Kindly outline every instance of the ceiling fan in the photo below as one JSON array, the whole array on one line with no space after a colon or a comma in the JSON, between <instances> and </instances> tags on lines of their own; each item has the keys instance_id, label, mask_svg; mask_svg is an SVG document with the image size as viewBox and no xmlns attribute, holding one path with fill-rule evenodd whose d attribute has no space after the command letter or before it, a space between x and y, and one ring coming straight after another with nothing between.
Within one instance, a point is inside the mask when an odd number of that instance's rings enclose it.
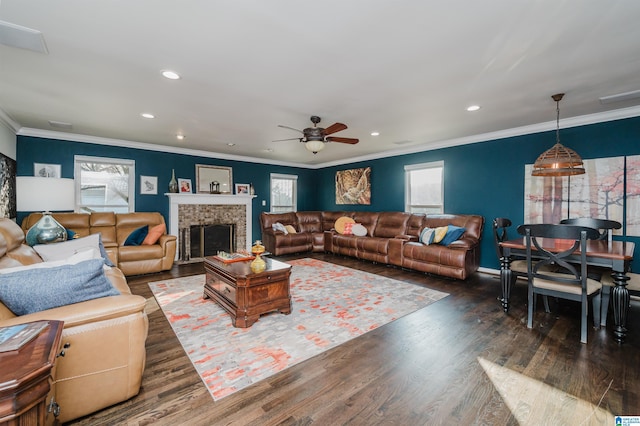
<instances>
[{"instance_id":1,"label":"ceiling fan","mask_svg":"<svg viewBox=\"0 0 640 426\"><path fill-rule=\"evenodd\" d=\"M342 123L335 123L326 128L317 127L317 125L321 120L321 118L317 116L311 116L310 119L313 124L313 127L309 127L302 130L296 129L288 126L278 125L280 127L290 129L302 133L303 137L290 138L272 141L275 142L293 140L298 139L300 142L305 143L305 148L315 154L324 148L324 144L330 142L335 142L351 144L357 144L360 140L352 138L329 136L328 135L347 129L346 125Z\"/></svg>"}]
</instances>

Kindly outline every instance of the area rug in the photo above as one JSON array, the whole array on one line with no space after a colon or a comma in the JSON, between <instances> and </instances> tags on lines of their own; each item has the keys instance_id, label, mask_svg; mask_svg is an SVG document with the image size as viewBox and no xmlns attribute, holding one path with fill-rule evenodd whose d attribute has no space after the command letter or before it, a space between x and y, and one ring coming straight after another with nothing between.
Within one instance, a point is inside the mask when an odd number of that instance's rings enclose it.
<instances>
[{"instance_id":1,"label":"area rug","mask_svg":"<svg viewBox=\"0 0 640 426\"><path fill-rule=\"evenodd\" d=\"M234 328L229 315L213 301L202 297L205 275L199 275L149 283L152 292L193 364L215 401L287 368L448 296L446 293L313 259L299 259L288 262L293 266L290 282L292 313L287 315L276 312L264 315L248 329Z\"/></svg>"}]
</instances>

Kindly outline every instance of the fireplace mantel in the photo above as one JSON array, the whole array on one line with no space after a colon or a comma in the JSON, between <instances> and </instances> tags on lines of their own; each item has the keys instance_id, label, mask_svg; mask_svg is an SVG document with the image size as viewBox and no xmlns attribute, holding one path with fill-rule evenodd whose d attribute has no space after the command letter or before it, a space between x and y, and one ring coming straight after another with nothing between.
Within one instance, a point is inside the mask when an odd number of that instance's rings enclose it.
<instances>
[{"instance_id":1,"label":"fireplace mantel","mask_svg":"<svg viewBox=\"0 0 640 426\"><path fill-rule=\"evenodd\" d=\"M211 194L168 193L164 193L169 199L169 234L179 236L179 205L245 205L246 228L245 249L250 251L252 242L252 200L257 196L253 195ZM176 260L180 249L176 250Z\"/></svg>"}]
</instances>

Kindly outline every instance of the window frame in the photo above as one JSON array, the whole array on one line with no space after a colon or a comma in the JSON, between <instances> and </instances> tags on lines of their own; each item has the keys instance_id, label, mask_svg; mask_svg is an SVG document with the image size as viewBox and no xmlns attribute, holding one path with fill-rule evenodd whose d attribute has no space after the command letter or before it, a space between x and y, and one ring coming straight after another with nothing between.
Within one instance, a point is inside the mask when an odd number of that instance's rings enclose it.
<instances>
[{"instance_id":1,"label":"window frame","mask_svg":"<svg viewBox=\"0 0 640 426\"><path fill-rule=\"evenodd\" d=\"M79 155L74 155L74 170L75 192L75 212L82 212L82 207L104 207L104 208L113 206L105 205L100 206L96 205L85 205L81 203L82 173L81 163L91 163L112 164L123 165L129 167L128 184L128 212L135 212L136 177L135 172L135 160L131 159L127 159L104 157L87 156Z\"/></svg>"},{"instance_id":2,"label":"window frame","mask_svg":"<svg viewBox=\"0 0 640 426\"><path fill-rule=\"evenodd\" d=\"M405 212L414 213L413 208L424 208L428 209L433 208L439 208L439 214L444 214L444 206L445 200L444 195L444 166L445 168L444 160L439 160L437 161L414 164L404 166L405 178ZM434 169L439 167L441 170L441 187L440 185L441 200L442 204L438 205L429 205L411 204L411 187L410 176L412 171L430 169Z\"/></svg>"},{"instance_id":3,"label":"window frame","mask_svg":"<svg viewBox=\"0 0 640 426\"><path fill-rule=\"evenodd\" d=\"M293 185L292 204L292 210L290 211L297 212L297 194L298 184L297 186L298 176L296 175L276 173L270 173L270 204L269 209L270 213L281 213L281 211L274 211L274 207L283 207L281 206L276 206L274 202L274 198L273 183L274 179L284 180L288 180L292 181Z\"/></svg>"}]
</instances>

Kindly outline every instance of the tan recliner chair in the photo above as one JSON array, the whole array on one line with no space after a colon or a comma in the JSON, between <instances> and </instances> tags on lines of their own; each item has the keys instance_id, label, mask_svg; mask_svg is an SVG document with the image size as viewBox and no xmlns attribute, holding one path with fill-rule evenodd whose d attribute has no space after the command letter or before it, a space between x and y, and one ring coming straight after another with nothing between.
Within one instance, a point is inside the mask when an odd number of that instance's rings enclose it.
<instances>
[{"instance_id":1,"label":"tan recliner chair","mask_svg":"<svg viewBox=\"0 0 640 426\"><path fill-rule=\"evenodd\" d=\"M132 294L122 272L116 268L111 268L106 275L122 295L105 297L16 317L4 304L0 303L0 327L40 320L56 320L65 321L61 342L64 356L58 356L54 367L52 388L47 400L48 405L52 397L59 406L58 421L65 422L78 418L130 398L139 392L146 357L145 344L148 331L148 320L144 310L145 298ZM30 264L42 261L35 251L24 243L24 234L21 228L10 219L2 218L0 222L0 268L4 268ZM48 422L53 420L52 415L47 415Z\"/></svg>"}]
</instances>

